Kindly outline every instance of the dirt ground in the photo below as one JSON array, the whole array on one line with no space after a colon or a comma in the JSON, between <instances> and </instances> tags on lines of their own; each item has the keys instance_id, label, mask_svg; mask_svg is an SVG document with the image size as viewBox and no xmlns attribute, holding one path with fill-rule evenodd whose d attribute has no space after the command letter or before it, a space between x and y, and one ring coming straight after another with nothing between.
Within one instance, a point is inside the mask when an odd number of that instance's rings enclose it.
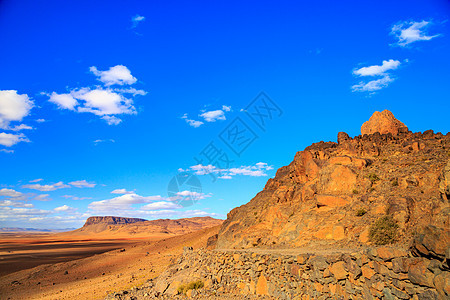
<instances>
[{"instance_id":1,"label":"dirt ground","mask_svg":"<svg viewBox=\"0 0 450 300\"><path fill-rule=\"evenodd\" d=\"M47 236L41 236L41 241L28 237L23 239L16 245L0 241L0 256L11 255L8 262L2 265L0 260L0 269L5 269L23 268L24 264L14 264L14 259L19 260L25 256L31 255L24 259L30 266L34 263L44 263L33 268L20 270L0 277L0 299L102 299L109 293L127 289L144 284L149 279L156 277L170 264L171 260L182 253L183 247L190 246L197 248L206 246L207 239L218 232L219 227L217 226L184 235L157 240L105 240L99 241L74 239L70 241L52 239ZM88 255L92 256L76 259L78 255ZM117 249L107 252L109 246ZM65 261L55 263L52 259ZM96 255L95 251L104 252ZM55 256L52 258L51 250ZM11 272L6 269L4 273Z\"/></svg>"}]
</instances>

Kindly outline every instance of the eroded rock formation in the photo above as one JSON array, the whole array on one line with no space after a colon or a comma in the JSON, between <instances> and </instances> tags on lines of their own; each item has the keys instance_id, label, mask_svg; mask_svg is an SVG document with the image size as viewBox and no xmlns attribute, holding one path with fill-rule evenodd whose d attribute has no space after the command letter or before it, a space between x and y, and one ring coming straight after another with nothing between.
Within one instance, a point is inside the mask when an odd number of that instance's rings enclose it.
<instances>
[{"instance_id":1,"label":"eroded rock formation","mask_svg":"<svg viewBox=\"0 0 450 300\"><path fill-rule=\"evenodd\" d=\"M450 165L449 161L450 135L437 134L430 130L423 133L410 133L404 124L396 120L390 112L376 113L363 127L372 133L352 138L342 132L338 134L338 142L320 142L312 145L296 154L290 165L279 168L274 179L269 179L263 191L259 193L248 203L232 210L223 224L218 236L217 247L222 249L235 248L268 247L295 247L323 242L340 245L355 246L367 244L369 226L375 222L378 218L387 214L393 217L400 227L399 243L410 243L414 233L424 226L429 224L448 229L450 208L448 203Z\"/></svg>"}]
</instances>

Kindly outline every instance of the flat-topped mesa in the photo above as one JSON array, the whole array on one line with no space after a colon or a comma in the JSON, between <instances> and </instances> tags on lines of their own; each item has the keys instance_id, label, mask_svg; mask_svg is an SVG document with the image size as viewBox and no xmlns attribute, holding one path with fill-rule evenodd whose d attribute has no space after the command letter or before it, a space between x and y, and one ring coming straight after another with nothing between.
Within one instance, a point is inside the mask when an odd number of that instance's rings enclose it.
<instances>
[{"instance_id":1,"label":"flat-topped mesa","mask_svg":"<svg viewBox=\"0 0 450 300\"><path fill-rule=\"evenodd\" d=\"M89 217L84 225L84 227L86 226L98 224L113 225L119 225L130 224L134 223L148 221L144 219L134 218L129 218L110 216L92 216L94 217Z\"/></svg>"},{"instance_id":2,"label":"flat-topped mesa","mask_svg":"<svg viewBox=\"0 0 450 300\"><path fill-rule=\"evenodd\" d=\"M390 133L395 136L402 132L407 132L408 128L405 124L398 120L394 117L393 113L388 110L385 110L381 112L377 111L371 116L369 120L364 123L361 127L361 134L363 135L367 134L368 135L378 132L381 134L385 134Z\"/></svg>"}]
</instances>

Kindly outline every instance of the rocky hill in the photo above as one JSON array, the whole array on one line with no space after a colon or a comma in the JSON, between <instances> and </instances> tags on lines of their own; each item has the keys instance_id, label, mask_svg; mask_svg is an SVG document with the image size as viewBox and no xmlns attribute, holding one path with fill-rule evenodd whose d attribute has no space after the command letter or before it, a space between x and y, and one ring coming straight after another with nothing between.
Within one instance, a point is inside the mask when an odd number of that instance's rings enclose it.
<instances>
[{"instance_id":1,"label":"rocky hill","mask_svg":"<svg viewBox=\"0 0 450 300\"><path fill-rule=\"evenodd\" d=\"M82 235L89 234L121 236L123 237L130 236L170 236L188 233L198 230L219 225L224 221L208 217L200 217L177 219L161 219L149 221L144 219L106 216L104 217L89 217L83 227L67 233L71 235Z\"/></svg>"},{"instance_id":2,"label":"rocky hill","mask_svg":"<svg viewBox=\"0 0 450 300\"><path fill-rule=\"evenodd\" d=\"M296 154L292 163L279 169L274 179L269 179L263 191L259 193L248 203L231 211L222 226L218 236L217 247L223 249L261 247L297 247L309 245L357 247L369 243L369 227L383 216L392 217L399 227L396 241L405 246L425 225L434 225L440 228L449 228L449 180L450 134L435 133L431 130L420 133L413 133L389 111L375 113L361 128L363 135L352 138L344 132L338 133L338 142L320 142L312 145Z\"/></svg>"},{"instance_id":3,"label":"rocky hill","mask_svg":"<svg viewBox=\"0 0 450 300\"><path fill-rule=\"evenodd\" d=\"M269 179L264 189L248 203L232 210L216 235L209 238L206 245L208 250L185 247L183 255L179 257L157 278L138 288L108 295L107 299L185 299L189 297L197 299L440 299L450 299L450 151L450 134L445 135L428 130L422 133L413 133L389 111L375 113L361 128L363 135L352 138L342 131L338 135L338 142L319 142L296 154L292 163L279 169L274 179Z\"/></svg>"},{"instance_id":4,"label":"rocky hill","mask_svg":"<svg viewBox=\"0 0 450 300\"><path fill-rule=\"evenodd\" d=\"M129 224L146 221L148 221L144 219L134 218L129 218L110 216L92 216L94 217L89 217L86 221L84 225L84 227L91 225L99 224L114 225L118 225Z\"/></svg>"}]
</instances>

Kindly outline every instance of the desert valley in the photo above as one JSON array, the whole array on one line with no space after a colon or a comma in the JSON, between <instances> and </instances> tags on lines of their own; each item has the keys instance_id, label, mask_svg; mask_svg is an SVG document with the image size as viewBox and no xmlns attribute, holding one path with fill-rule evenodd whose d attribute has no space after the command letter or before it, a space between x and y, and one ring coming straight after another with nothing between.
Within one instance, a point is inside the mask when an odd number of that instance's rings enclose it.
<instances>
[{"instance_id":1,"label":"desert valley","mask_svg":"<svg viewBox=\"0 0 450 300\"><path fill-rule=\"evenodd\" d=\"M450 0L308 1L304 0L250 1L31 0L0 0L0 239L0 300L257 300L450 300L450 74Z\"/></svg>"},{"instance_id":2,"label":"desert valley","mask_svg":"<svg viewBox=\"0 0 450 300\"><path fill-rule=\"evenodd\" d=\"M225 221L209 218L146 221L141 219L113 217L90 217L81 229L60 233L6 235L2 237L0 291L4 299L181 299L188 297L198 299L251 299L255 298L286 299L448 299L450 295L450 232L449 228L450 198L450 135L429 131L413 133L389 111L376 112L361 128L361 135L353 138L341 131L336 142L318 142L295 154L292 163L278 170L275 177L268 180L265 188L246 204L232 210Z\"/></svg>"}]
</instances>

